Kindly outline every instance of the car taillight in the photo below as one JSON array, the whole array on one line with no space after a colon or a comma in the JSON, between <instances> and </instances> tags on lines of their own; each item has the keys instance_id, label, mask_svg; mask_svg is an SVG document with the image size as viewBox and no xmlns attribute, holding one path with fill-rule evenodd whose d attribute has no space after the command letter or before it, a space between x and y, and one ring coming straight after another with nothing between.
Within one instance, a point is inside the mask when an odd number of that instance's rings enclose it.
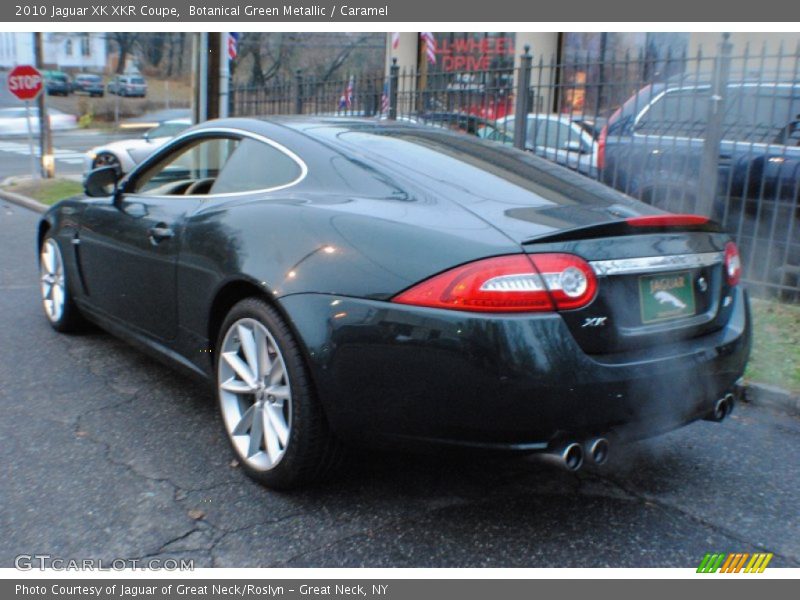
<instances>
[{"instance_id":1,"label":"car taillight","mask_svg":"<svg viewBox=\"0 0 800 600\"><path fill-rule=\"evenodd\" d=\"M739 283L741 276L741 261L738 249L734 242L728 242L725 247L724 260L724 264L727 281L730 286L734 286Z\"/></svg>"},{"instance_id":2,"label":"car taillight","mask_svg":"<svg viewBox=\"0 0 800 600\"><path fill-rule=\"evenodd\" d=\"M597 159L596 163L599 170L605 168L605 155L608 131L608 127L607 125L602 128L598 137L597 148Z\"/></svg>"},{"instance_id":3,"label":"car taillight","mask_svg":"<svg viewBox=\"0 0 800 600\"><path fill-rule=\"evenodd\" d=\"M539 254L535 255L513 255L483 259L451 269L422 282L403 292L391 300L396 303L475 312L536 312L573 309L586 305L594 298L597 287L596 277L587 262L577 256L566 254Z\"/></svg>"}]
</instances>

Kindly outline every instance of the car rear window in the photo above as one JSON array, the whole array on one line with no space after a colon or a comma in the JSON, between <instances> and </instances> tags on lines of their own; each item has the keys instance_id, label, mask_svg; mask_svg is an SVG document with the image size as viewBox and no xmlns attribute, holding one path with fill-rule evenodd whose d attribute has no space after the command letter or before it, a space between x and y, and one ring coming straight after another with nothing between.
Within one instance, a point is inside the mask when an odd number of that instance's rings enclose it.
<instances>
[{"instance_id":1,"label":"car rear window","mask_svg":"<svg viewBox=\"0 0 800 600\"><path fill-rule=\"evenodd\" d=\"M144 84L145 82L143 78L137 77L132 77L131 79L130 77L130 82L134 84Z\"/></svg>"}]
</instances>

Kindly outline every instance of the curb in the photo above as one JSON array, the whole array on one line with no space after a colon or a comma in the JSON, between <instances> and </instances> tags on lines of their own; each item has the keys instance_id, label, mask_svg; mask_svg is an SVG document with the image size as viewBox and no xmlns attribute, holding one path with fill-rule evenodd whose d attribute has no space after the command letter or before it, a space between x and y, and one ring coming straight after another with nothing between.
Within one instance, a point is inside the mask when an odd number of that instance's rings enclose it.
<instances>
[{"instance_id":1,"label":"curb","mask_svg":"<svg viewBox=\"0 0 800 600\"><path fill-rule=\"evenodd\" d=\"M800 416L800 396L794 394L776 386L765 384L749 382L745 387L745 401L755 406L764 407L780 411L793 416Z\"/></svg>"},{"instance_id":2,"label":"curb","mask_svg":"<svg viewBox=\"0 0 800 600\"><path fill-rule=\"evenodd\" d=\"M23 207L38 213L44 213L49 207L29 197L4 190L0 190L0 199Z\"/></svg>"}]
</instances>

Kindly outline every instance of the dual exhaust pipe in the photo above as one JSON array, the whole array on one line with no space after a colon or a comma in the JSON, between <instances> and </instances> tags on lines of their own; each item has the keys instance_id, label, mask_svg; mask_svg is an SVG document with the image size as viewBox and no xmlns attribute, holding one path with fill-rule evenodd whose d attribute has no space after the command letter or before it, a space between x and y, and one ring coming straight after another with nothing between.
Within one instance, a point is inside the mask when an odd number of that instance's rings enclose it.
<instances>
[{"instance_id":1,"label":"dual exhaust pipe","mask_svg":"<svg viewBox=\"0 0 800 600\"><path fill-rule=\"evenodd\" d=\"M609 440L603 437L598 437L587 440L582 444L575 442L569 442L562 445L553 450L545 452L539 455L544 461L557 465L571 472L578 471L583 465L586 457L595 464L600 465L604 464L608 459L610 447Z\"/></svg>"},{"instance_id":2,"label":"dual exhaust pipe","mask_svg":"<svg viewBox=\"0 0 800 600\"><path fill-rule=\"evenodd\" d=\"M608 460L610 445L609 440L604 437L596 437L586 440L583 444L576 442L567 442L553 449L538 455L542 460L559 466L571 472L578 471L583 465L586 457L597 465L602 465ZM735 398L731 392L716 401L712 411L705 419L718 422L722 421L730 415L734 408Z\"/></svg>"}]
</instances>

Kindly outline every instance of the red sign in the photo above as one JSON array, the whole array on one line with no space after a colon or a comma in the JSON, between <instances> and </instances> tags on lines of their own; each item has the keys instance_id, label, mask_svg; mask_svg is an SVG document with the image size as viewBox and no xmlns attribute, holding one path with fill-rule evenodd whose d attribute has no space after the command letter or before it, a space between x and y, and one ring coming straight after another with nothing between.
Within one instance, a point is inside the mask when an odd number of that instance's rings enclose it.
<instances>
[{"instance_id":1,"label":"red sign","mask_svg":"<svg viewBox=\"0 0 800 600\"><path fill-rule=\"evenodd\" d=\"M26 101L35 99L41 91L43 86L43 79L41 74L35 67L28 65L22 65L14 68L9 74L7 78L7 85L10 92L20 100Z\"/></svg>"},{"instance_id":2,"label":"red sign","mask_svg":"<svg viewBox=\"0 0 800 600\"><path fill-rule=\"evenodd\" d=\"M441 39L436 48L436 54L442 57L441 65L443 71L475 71L491 69L494 60L500 57L510 57L513 61L514 51L514 40L510 37L486 37L479 39L471 37L464 39L457 39L453 40Z\"/></svg>"}]
</instances>

